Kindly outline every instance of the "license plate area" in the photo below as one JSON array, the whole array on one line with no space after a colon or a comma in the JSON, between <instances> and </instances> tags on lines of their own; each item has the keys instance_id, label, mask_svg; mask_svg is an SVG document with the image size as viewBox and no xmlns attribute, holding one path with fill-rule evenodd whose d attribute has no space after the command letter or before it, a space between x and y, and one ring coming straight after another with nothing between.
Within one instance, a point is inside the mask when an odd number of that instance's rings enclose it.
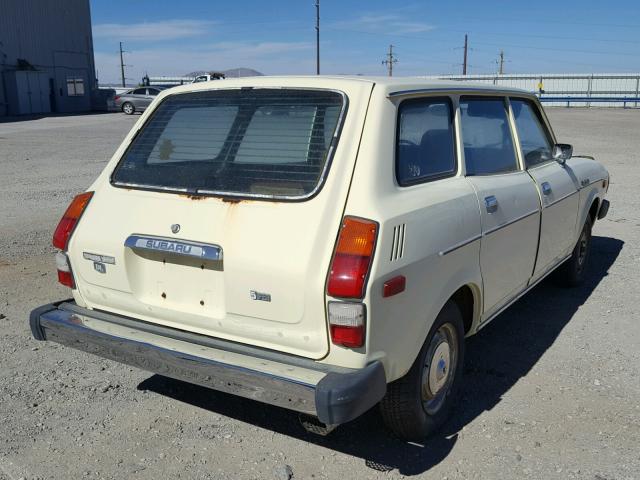
<instances>
[{"instance_id":1,"label":"license plate area","mask_svg":"<svg viewBox=\"0 0 640 480\"><path fill-rule=\"evenodd\" d=\"M189 313L212 318L223 318L225 314L224 276L223 272L222 249L214 245L137 235L132 235L126 240L125 262L132 293L138 300L149 307L157 307L183 313ZM194 326L203 327L212 327L204 324Z\"/></svg>"}]
</instances>

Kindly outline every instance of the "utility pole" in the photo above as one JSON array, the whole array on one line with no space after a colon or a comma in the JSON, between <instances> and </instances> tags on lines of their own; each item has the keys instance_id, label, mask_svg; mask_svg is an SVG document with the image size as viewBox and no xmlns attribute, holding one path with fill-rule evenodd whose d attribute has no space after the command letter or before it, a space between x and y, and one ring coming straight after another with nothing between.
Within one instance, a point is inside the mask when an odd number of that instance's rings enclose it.
<instances>
[{"instance_id":1,"label":"utility pole","mask_svg":"<svg viewBox=\"0 0 640 480\"><path fill-rule=\"evenodd\" d=\"M119 48L120 58L121 74L122 88L126 87L125 80L125 72L124 67L125 67L123 59L123 54L124 52L122 48L122 42L119 42L120 50Z\"/></svg>"},{"instance_id":2,"label":"utility pole","mask_svg":"<svg viewBox=\"0 0 640 480\"><path fill-rule=\"evenodd\" d=\"M465 34L464 46L463 63L463 70L462 74L467 76L467 68L468 48L468 36L469 35Z\"/></svg>"},{"instance_id":3,"label":"utility pole","mask_svg":"<svg viewBox=\"0 0 640 480\"><path fill-rule=\"evenodd\" d=\"M316 74L320 76L320 9L319 0L316 0L315 4L316 10L316 27L315 25L316 33Z\"/></svg>"},{"instance_id":4,"label":"utility pole","mask_svg":"<svg viewBox=\"0 0 640 480\"><path fill-rule=\"evenodd\" d=\"M387 59L383 60L382 64L387 66L388 70L388 76L393 76L393 64L398 62L393 53L393 45L389 45L389 50L387 55Z\"/></svg>"},{"instance_id":5,"label":"utility pole","mask_svg":"<svg viewBox=\"0 0 640 480\"><path fill-rule=\"evenodd\" d=\"M504 71L504 52L505 51L501 50L499 56L499 69L498 73L499 75L503 75Z\"/></svg>"}]
</instances>

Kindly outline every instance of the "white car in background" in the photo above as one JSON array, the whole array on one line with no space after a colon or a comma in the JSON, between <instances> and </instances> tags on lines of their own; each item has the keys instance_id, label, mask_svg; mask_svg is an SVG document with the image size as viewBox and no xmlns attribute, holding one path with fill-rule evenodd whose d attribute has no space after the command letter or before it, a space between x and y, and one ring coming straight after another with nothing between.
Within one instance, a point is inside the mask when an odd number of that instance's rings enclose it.
<instances>
[{"instance_id":1,"label":"white car in background","mask_svg":"<svg viewBox=\"0 0 640 480\"><path fill-rule=\"evenodd\" d=\"M563 285L578 285L586 275L592 225L607 213L608 172L593 159L572 157L572 146L558 143L536 96L524 91L461 83L389 78L341 77L258 77L187 85L166 90L138 121L97 180L71 203L54 234L59 282L69 287L73 298L34 309L30 321L33 335L158 373L308 414L307 429L327 431L358 416L379 403L387 426L402 438L419 441L445 421L462 378L465 340L552 272Z\"/></svg>"}]
</instances>

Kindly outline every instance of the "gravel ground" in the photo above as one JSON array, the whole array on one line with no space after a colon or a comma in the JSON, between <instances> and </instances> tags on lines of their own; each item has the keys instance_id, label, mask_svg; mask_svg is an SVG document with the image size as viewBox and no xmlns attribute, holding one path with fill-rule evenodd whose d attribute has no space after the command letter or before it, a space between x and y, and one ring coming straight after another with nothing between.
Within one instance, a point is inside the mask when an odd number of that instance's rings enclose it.
<instances>
[{"instance_id":1,"label":"gravel ground","mask_svg":"<svg viewBox=\"0 0 640 480\"><path fill-rule=\"evenodd\" d=\"M119 114L73 116L0 123L0 444L0 480L25 478L246 479L376 478L502 478L618 480L640 478L640 369L638 307L640 276L640 170L636 164L640 147L640 110L552 109L549 113L560 141L574 144L576 153L594 154L611 170L610 216L595 225L590 275L584 287L564 291L544 282L468 342L468 356L461 399L452 419L425 445L403 443L388 437L375 410L322 438L307 434L298 424L296 414L158 376L49 343L31 340L26 318L33 307L69 296L56 282L50 235L73 194L86 189L136 119Z\"/></svg>"}]
</instances>

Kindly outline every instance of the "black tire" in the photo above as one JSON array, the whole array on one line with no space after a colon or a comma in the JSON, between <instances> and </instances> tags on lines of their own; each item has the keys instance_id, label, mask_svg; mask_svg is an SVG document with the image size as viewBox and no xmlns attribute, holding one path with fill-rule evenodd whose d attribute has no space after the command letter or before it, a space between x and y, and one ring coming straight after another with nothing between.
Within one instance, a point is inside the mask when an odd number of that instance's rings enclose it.
<instances>
[{"instance_id":1,"label":"black tire","mask_svg":"<svg viewBox=\"0 0 640 480\"><path fill-rule=\"evenodd\" d=\"M135 113L135 106L130 102L125 102L122 106L122 110L125 114L129 115L133 115L131 114Z\"/></svg>"},{"instance_id":2,"label":"black tire","mask_svg":"<svg viewBox=\"0 0 640 480\"><path fill-rule=\"evenodd\" d=\"M438 315L421 350L408 373L403 377L387 385L387 392L380 404L383 420L388 428L401 439L409 441L421 441L433 433L445 422L448 417L462 378L464 358L464 337L463 318L459 307L455 302L449 301ZM443 329L446 337L454 334L455 339L449 341L455 344L455 349L451 348L449 352L450 365L455 371L450 370L444 384L430 400L432 380L439 383L437 376L441 372L440 365L443 360L441 348ZM438 364L432 367L433 359L440 357Z\"/></svg>"},{"instance_id":3,"label":"black tire","mask_svg":"<svg viewBox=\"0 0 640 480\"><path fill-rule=\"evenodd\" d=\"M590 253L592 226L592 221L589 215L586 220L577 243L572 253L571 257L567 260L558 268L554 274L554 279L557 284L567 287L575 287L581 285L584 281L588 268L588 264Z\"/></svg>"}]
</instances>

